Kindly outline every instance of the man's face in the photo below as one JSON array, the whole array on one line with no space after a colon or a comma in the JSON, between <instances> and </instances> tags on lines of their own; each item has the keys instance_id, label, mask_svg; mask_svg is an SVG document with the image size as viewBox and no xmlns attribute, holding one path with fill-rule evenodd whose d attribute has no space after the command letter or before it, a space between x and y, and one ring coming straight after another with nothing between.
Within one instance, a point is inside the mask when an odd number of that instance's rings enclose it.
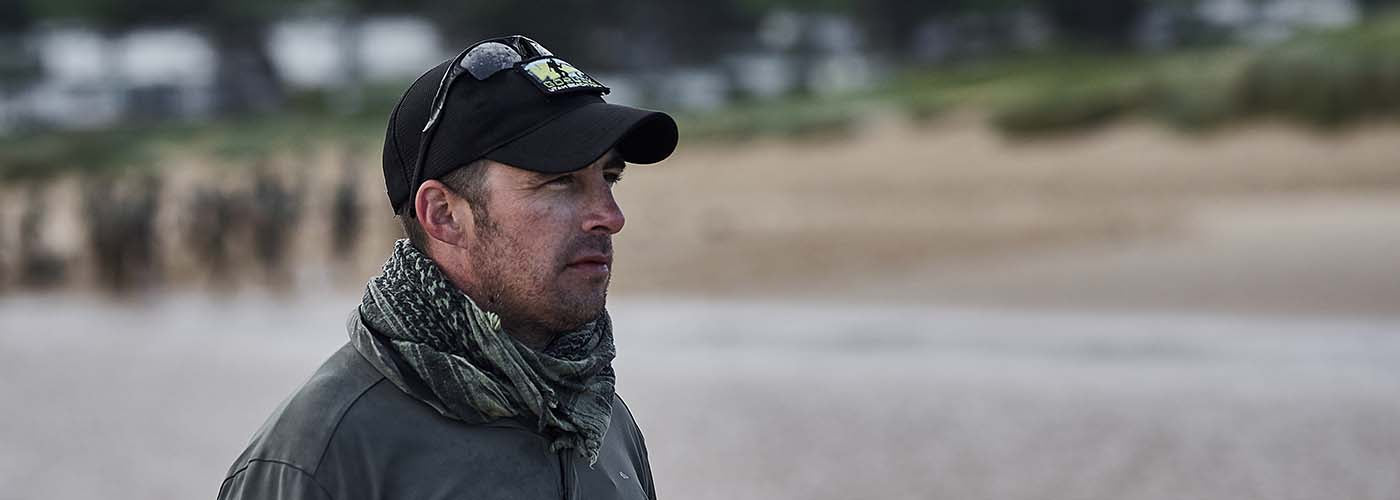
<instances>
[{"instance_id":1,"label":"man's face","mask_svg":"<svg viewBox=\"0 0 1400 500\"><path fill-rule=\"evenodd\" d=\"M612 194L612 186L620 177L625 164L612 150L597 161L582 169L563 174L542 174L491 161L483 179L485 215L474 217L477 230L469 248L468 258L477 282L470 286L477 301L483 301L510 327L535 329L555 333L576 329L597 316L604 307L611 272L612 256L611 236L621 230L625 219Z\"/></svg>"}]
</instances>

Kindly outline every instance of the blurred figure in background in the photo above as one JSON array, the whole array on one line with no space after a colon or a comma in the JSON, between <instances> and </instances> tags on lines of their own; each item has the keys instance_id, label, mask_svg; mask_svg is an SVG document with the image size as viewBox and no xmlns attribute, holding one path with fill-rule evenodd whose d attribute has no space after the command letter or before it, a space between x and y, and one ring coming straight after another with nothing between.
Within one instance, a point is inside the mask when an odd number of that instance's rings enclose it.
<instances>
[{"instance_id":1,"label":"blurred figure in background","mask_svg":"<svg viewBox=\"0 0 1400 500\"><path fill-rule=\"evenodd\" d=\"M283 185L283 180L274 174L270 166L264 164L255 168L255 172L248 217L252 232L254 254L263 269L265 278L268 282L285 284L290 282L286 259L292 236L296 234L301 218L303 202L293 194L305 192L302 187L289 189Z\"/></svg>"},{"instance_id":2,"label":"blurred figure in background","mask_svg":"<svg viewBox=\"0 0 1400 500\"><path fill-rule=\"evenodd\" d=\"M84 190L84 207L88 225L88 243L97 268L99 283L113 290L119 291L130 287L159 282L159 260L156 252L158 237L155 226L161 182L155 175L146 175L123 183L111 178L97 178L88 183Z\"/></svg>"},{"instance_id":3,"label":"blurred figure in background","mask_svg":"<svg viewBox=\"0 0 1400 500\"><path fill-rule=\"evenodd\" d=\"M184 245L205 272L210 283L221 283L228 274L230 264L227 237L235 230L237 220L235 196L213 186L205 186L197 189L189 202L183 223Z\"/></svg>"},{"instance_id":4,"label":"blurred figure in background","mask_svg":"<svg viewBox=\"0 0 1400 500\"><path fill-rule=\"evenodd\" d=\"M28 192L19 224L20 247L19 252L20 282L27 286L42 288L58 284L66 276L66 266L62 258L55 254L46 243L45 232L48 205L45 200L43 186L34 186Z\"/></svg>"},{"instance_id":5,"label":"blurred figure in background","mask_svg":"<svg viewBox=\"0 0 1400 500\"><path fill-rule=\"evenodd\" d=\"M363 217L359 203L359 193L357 187L360 178L353 160L355 152L347 152L342 174L336 185L331 206L331 231L328 239L331 243L330 250L332 257L339 261L347 260L355 254L362 233Z\"/></svg>"}]
</instances>

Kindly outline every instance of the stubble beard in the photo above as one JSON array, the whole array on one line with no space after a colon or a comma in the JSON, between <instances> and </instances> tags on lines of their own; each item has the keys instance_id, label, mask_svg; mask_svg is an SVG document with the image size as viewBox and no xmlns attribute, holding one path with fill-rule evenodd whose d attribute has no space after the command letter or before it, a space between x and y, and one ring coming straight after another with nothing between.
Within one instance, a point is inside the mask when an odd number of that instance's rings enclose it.
<instances>
[{"instance_id":1,"label":"stubble beard","mask_svg":"<svg viewBox=\"0 0 1400 500\"><path fill-rule=\"evenodd\" d=\"M605 307L610 274L602 278L601 286L566 287L560 279L568 260L586 248L611 254L610 237L601 235L590 235L567 243L563 252L551 255L549 249L526 247L504 231L490 217L477 217L474 222L480 235L470 255L473 268L479 271L480 281L477 286L482 292L483 306L501 317L503 325L509 329L546 335L549 339L559 334L579 329L600 315Z\"/></svg>"}]
</instances>

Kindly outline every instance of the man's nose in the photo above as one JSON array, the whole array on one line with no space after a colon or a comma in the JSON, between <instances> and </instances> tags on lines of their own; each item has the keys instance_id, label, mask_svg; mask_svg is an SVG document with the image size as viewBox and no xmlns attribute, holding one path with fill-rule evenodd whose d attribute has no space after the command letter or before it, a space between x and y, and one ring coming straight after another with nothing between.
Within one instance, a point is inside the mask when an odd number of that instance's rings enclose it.
<instances>
[{"instance_id":1,"label":"man's nose","mask_svg":"<svg viewBox=\"0 0 1400 500\"><path fill-rule=\"evenodd\" d=\"M584 221L583 229L587 232L603 232L609 235L619 233L625 222L625 218L611 191L611 186L604 183L599 189L594 190L594 194L590 198L589 208Z\"/></svg>"}]
</instances>

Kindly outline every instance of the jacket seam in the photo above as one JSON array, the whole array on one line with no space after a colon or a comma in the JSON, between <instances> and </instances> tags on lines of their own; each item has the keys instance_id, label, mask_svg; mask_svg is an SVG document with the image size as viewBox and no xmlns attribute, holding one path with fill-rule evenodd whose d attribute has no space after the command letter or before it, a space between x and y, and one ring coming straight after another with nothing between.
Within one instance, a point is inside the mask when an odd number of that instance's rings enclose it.
<instances>
[{"instance_id":1,"label":"jacket seam","mask_svg":"<svg viewBox=\"0 0 1400 500\"><path fill-rule=\"evenodd\" d=\"M341 412L337 418L334 426L331 430L321 453L314 464L317 471L323 464L324 459L332 442L334 441L339 428L342 424L350 410L371 390L387 379L381 373L378 379L360 392Z\"/></svg>"},{"instance_id":2,"label":"jacket seam","mask_svg":"<svg viewBox=\"0 0 1400 500\"><path fill-rule=\"evenodd\" d=\"M327 499L334 500L334 497L325 486L321 484L315 475L296 465L289 462L273 459L267 459L254 458L248 459L245 464L227 478L226 478L221 486L221 491L226 487L229 482L235 479L242 474L256 462L275 464L284 466L290 468L307 477L324 494Z\"/></svg>"},{"instance_id":3,"label":"jacket seam","mask_svg":"<svg viewBox=\"0 0 1400 500\"><path fill-rule=\"evenodd\" d=\"M640 428L636 422L634 414L630 411L630 407L625 402L621 396L615 393L614 396L622 405L623 409L631 423L630 427L633 440L637 441L637 444L645 454L645 447L640 436Z\"/></svg>"},{"instance_id":4,"label":"jacket seam","mask_svg":"<svg viewBox=\"0 0 1400 500\"><path fill-rule=\"evenodd\" d=\"M630 410L630 408L625 402L621 396L615 393L614 392L614 396L618 401L622 403L623 408L631 419L635 421L635 418Z\"/></svg>"},{"instance_id":5,"label":"jacket seam","mask_svg":"<svg viewBox=\"0 0 1400 500\"><path fill-rule=\"evenodd\" d=\"M641 462L640 466L645 468L645 476L647 480L644 491L650 499L655 500L655 489L654 478L651 474L651 470L649 460L649 454L646 447L644 438L632 412L621 396L615 393L614 395L619 402L622 403L622 407L631 423L631 437L641 454L640 458ZM642 477L642 471L637 471L639 484Z\"/></svg>"}]
</instances>

